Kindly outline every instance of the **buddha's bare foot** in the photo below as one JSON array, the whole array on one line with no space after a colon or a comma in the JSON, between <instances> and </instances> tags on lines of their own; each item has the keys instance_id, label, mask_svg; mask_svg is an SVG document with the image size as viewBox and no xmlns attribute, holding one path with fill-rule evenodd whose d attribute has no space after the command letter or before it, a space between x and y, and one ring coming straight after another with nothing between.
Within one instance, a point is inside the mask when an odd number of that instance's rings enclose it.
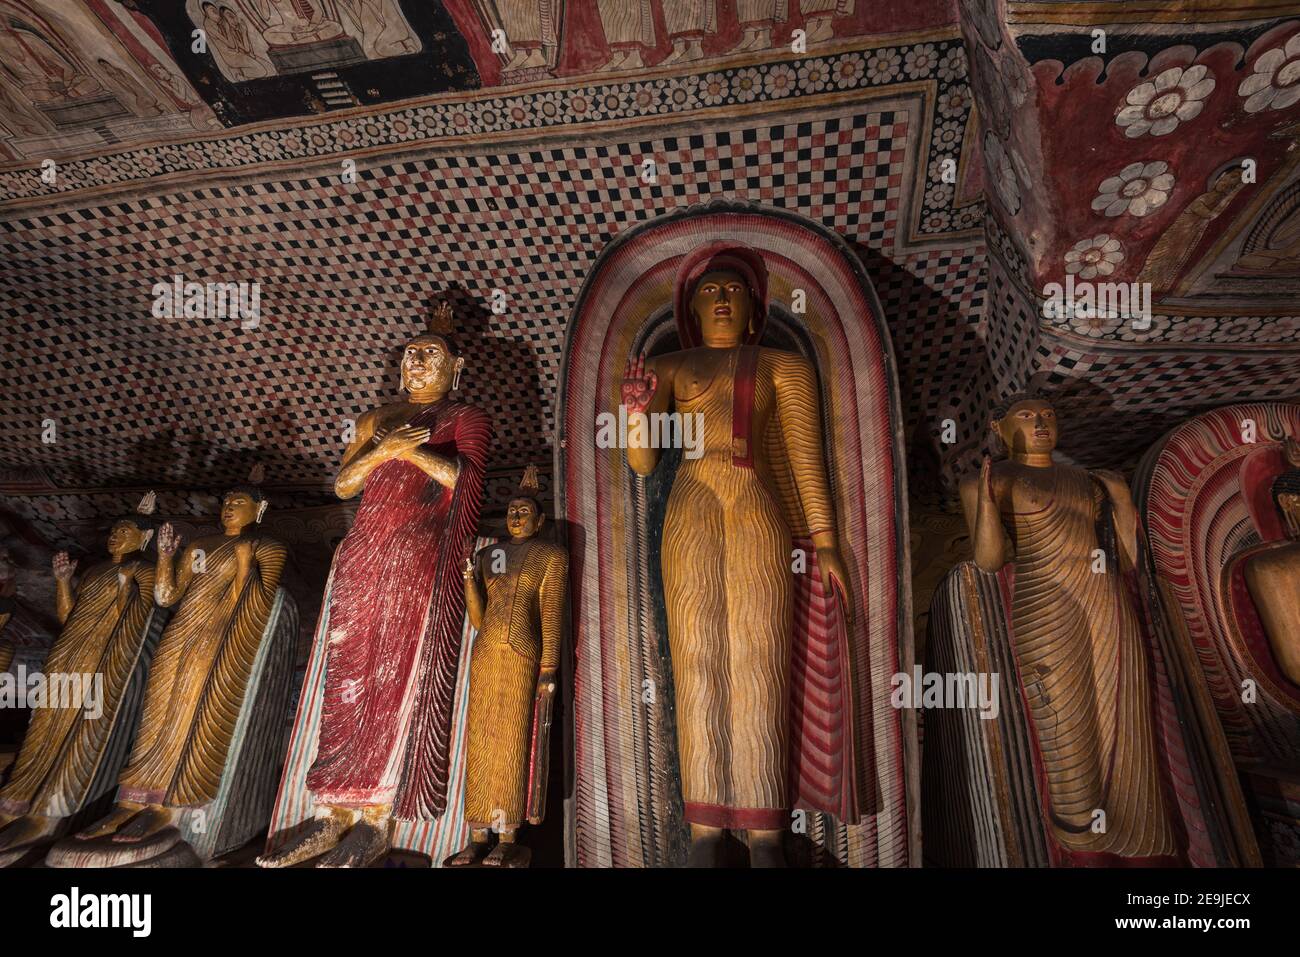
<instances>
[{"instance_id":1,"label":"buddha's bare foot","mask_svg":"<svg viewBox=\"0 0 1300 957\"><path fill-rule=\"evenodd\" d=\"M782 868L786 866L782 843L782 835L780 831L757 832L751 831L749 835L749 855L751 868Z\"/></svg>"},{"instance_id":2,"label":"buddha's bare foot","mask_svg":"<svg viewBox=\"0 0 1300 957\"><path fill-rule=\"evenodd\" d=\"M316 866L322 868L363 868L368 867L383 858L390 849L390 839L388 826L373 824L363 819L355 825L335 848L323 856Z\"/></svg>"},{"instance_id":3,"label":"buddha's bare foot","mask_svg":"<svg viewBox=\"0 0 1300 957\"><path fill-rule=\"evenodd\" d=\"M58 819L39 816L25 816L15 819L0 831L0 851L14 849L34 843L46 837L52 836L57 832Z\"/></svg>"},{"instance_id":4,"label":"buddha's bare foot","mask_svg":"<svg viewBox=\"0 0 1300 957\"><path fill-rule=\"evenodd\" d=\"M142 812L143 808L138 806L118 805L104 818L78 832L75 836L78 840L88 841L108 836L117 832L122 826Z\"/></svg>"},{"instance_id":5,"label":"buddha's bare foot","mask_svg":"<svg viewBox=\"0 0 1300 957\"><path fill-rule=\"evenodd\" d=\"M299 836L279 851L259 856L256 860L257 866L265 868L281 868L290 867L323 853L336 846L348 825L346 820L338 816L317 817L301 832Z\"/></svg>"},{"instance_id":6,"label":"buddha's bare foot","mask_svg":"<svg viewBox=\"0 0 1300 957\"><path fill-rule=\"evenodd\" d=\"M517 843L501 841L483 860L483 865L489 867L509 867L520 859L525 852Z\"/></svg>"},{"instance_id":7,"label":"buddha's bare foot","mask_svg":"<svg viewBox=\"0 0 1300 957\"><path fill-rule=\"evenodd\" d=\"M111 840L118 843L137 843L150 839L165 829L174 825L174 813L159 806L150 806L123 825L112 835Z\"/></svg>"},{"instance_id":8,"label":"buddha's bare foot","mask_svg":"<svg viewBox=\"0 0 1300 957\"><path fill-rule=\"evenodd\" d=\"M485 841L476 841L472 840L454 856L447 858L444 862L444 866L449 867L467 866L472 865L483 859L489 853L490 845Z\"/></svg>"}]
</instances>

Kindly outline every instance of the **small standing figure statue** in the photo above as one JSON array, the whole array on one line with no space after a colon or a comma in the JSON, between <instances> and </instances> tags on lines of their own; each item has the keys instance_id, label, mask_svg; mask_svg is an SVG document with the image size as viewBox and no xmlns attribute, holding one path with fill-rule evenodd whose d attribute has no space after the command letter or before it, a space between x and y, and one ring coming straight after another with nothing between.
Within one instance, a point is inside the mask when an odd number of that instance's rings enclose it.
<instances>
[{"instance_id":1,"label":"small standing figure statue","mask_svg":"<svg viewBox=\"0 0 1300 957\"><path fill-rule=\"evenodd\" d=\"M507 511L508 540L482 550L464 569L465 600L470 623L477 631L470 662L465 801L465 818L472 832L469 844L445 862L446 866L484 865L510 867L527 867L529 852L516 843L517 831L525 818L533 825L543 820L548 769L548 740L556 683L567 576L567 550L536 538L545 518L538 499L537 468L529 466ZM500 838L494 849L490 843L494 830Z\"/></svg>"}]
</instances>

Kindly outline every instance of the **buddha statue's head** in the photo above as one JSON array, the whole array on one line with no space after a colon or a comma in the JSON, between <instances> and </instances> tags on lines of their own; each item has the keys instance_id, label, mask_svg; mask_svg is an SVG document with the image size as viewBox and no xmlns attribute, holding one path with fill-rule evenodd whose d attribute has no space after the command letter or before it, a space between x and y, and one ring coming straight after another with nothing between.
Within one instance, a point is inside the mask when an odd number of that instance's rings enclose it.
<instances>
[{"instance_id":1,"label":"buddha statue's head","mask_svg":"<svg viewBox=\"0 0 1300 957\"><path fill-rule=\"evenodd\" d=\"M998 406L993 412L992 427L1010 456L1039 455L1049 455L1056 448L1058 437L1058 426L1055 411L1049 401L1024 394L1013 396Z\"/></svg>"},{"instance_id":2,"label":"buddha statue's head","mask_svg":"<svg viewBox=\"0 0 1300 957\"><path fill-rule=\"evenodd\" d=\"M450 392L459 372L464 367L464 358L454 355L450 342L445 336L429 334L417 337L406 345L401 362L401 382L403 390L409 393L414 400L419 401L440 398Z\"/></svg>"},{"instance_id":3,"label":"buddha statue's head","mask_svg":"<svg viewBox=\"0 0 1300 957\"><path fill-rule=\"evenodd\" d=\"M510 501L507 509L506 518L507 530L514 540L523 540L533 537L543 525L545 516L538 502L531 497L519 496Z\"/></svg>"},{"instance_id":4,"label":"buddha statue's head","mask_svg":"<svg viewBox=\"0 0 1300 957\"><path fill-rule=\"evenodd\" d=\"M745 279L737 270L712 270L700 278L690 298L690 308L699 327L704 344L729 346L738 344L752 328L754 309L752 295Z\"/></svg>"},{"instance_id":5,"label":"buddha statue's head","mask_svg":"<svg viewBox=\"0 0 1300 957\"><path fill-rule=\"evenodd\" d=\"M223 498L220 518L223 529L227 535L237 535L247 526L261 521L268 504L260 490L242 486L229 490Z\"/></svg>"},{"instance_id":6,"label":"buddha statue's head","mask_svg":"<svg viewBox=\"0 0 1300 957\"><path fill-rule=\"evenodd\" d=\"M703 345L722 347L757 343L761 338L767 315L767 274L764 260L758 252L744 245L716 242L702 247L686 257L679 269L674 288L674 309L681 347L688 348Z\"/></svg>"},{"instance_id":7,"label":"buddha statue's head","mask_svg":"<svg viewBox=\"0 0 1300 957\"><path fill-rule=\"evenodd\" d=\"M523 474L517 492L508 505L506 517L507 529L512 538L517 541L533 537L542 526L545 516L538 497L540 490L540 480L536 466L530 465Z\"/></svg>"},{"instance_id":8,"label":"buddha statue's head","mask_svg":"<svg viewBox=\"0 0 1300 957\"><path fill-rule=\"evenodd\" d=\"M123 518L114 523L110 529L107 540L107 550L115 561L120 561L123 557L145 549L153 535L153 529L144 521L134 518Z\"/></svg>"}]
</instances>

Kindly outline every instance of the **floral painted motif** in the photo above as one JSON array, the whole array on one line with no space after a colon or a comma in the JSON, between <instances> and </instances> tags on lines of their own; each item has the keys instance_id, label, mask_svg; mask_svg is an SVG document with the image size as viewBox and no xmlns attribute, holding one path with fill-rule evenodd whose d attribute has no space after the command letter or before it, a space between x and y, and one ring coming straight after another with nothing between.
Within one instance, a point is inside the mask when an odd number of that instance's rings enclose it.
<instances>
[{"instance_id":1,"label":"floral painted motif","mask_svg":"<svg viewBox=\"0 0 1300 957\"><path fill-rule=\"evenodd\" d=\"M1065 268L1067 273L1077 275L1080 279L1087 280L1111 274L1114 270L1116 265L1124 259L1119 240L1113 238L1106 234L1101 234L1078 242L1065 255Z\"/></svg>"},{"instance_id":2,"label":"floral painted motif","mask_svg":"<svg viewBox=\"0 0 1300 957\"><path fill-rule=\"evenodd\" d=\"M1154 161L1149 163L1136 162L1124 167L1118 174L1107 178L1100 183L1098 194L1091 203L1092 210L1102 212L1108 217L1116 217L1126 213L1141 217L1161 206L1167 201L1176 180L1168 171L1168 164L1162 161Z\"/></svg>"},{"instance_id":3,"label":"floral painted motif","mask_svg":"<svg viewBox=\"0 0 1300 957\"><path fill-rule=\"evenodd\" d=\"M1209 75L1207 66L1198 64L1189 68L1173 67L1158 74L1155 79L1143 82L1129 91L1124 104L1117 111L1116 122L1129 138L1136 138L1149 133L1154 136L1166 135L1183 123L1194 119L1203 109L1204 101L1216 87L1214 77Z\"/></svg>"},{"instance_id":4,"label":"floral painted motif","mask_svg":"<svg viewBox=\"0 0 1300 957\"><path fill-rule=\"evenodd\" d=\"M878 84L889 82L897 77L899 72L902 61L901 55L896 50L888 49L882 49L871 52L866 61L866 73L871 82Z\"/></svg>"},{"instance_id":5,"label":"floral painted motif","mask_svg":"<svg viewBox=\"0 0 1300 957\"><path fill-rule=\"evenodd\" d=\"M1247 99L1243 107L1249 114L1269 109L1285 109L1300 100L1300 33L1296 33L1286 42L1285 46L1268 50L1255 61L1252 74L1242 81L1238 88L1238 93Z\"/></svg>"},{"instance_id":6,"label":"floral painted motif","mask_svg":"<svg viewBox=\"0 0 1300 957\"><path fill-rule=\"evenodd\" d=\"M939 62L934 43L920 44L908 51L904 60L904 69L908 76L915 79L928 76L934 72Z\"/></svg>"},{"instance_id":7,"label":"floral painted motif","mask_svg":"<svg viewBox=\"0 0 1300 957\"><path fill-rule=\"evenodd\" d=\"M832 70L834 81L837 87L841 89L853 88L858 86L866 72L866 64L862 54L852 53L840 57L835 63Z\"/></svg>"}]
</instances>

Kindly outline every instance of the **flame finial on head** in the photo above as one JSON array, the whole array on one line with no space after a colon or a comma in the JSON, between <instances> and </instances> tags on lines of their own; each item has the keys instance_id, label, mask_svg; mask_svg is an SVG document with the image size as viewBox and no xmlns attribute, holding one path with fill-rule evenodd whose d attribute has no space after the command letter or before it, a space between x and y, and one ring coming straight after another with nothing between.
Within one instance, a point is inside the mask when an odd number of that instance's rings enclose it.
<instances>
[{"instance_id":1,"label":"flame finial on head","mask_svg":"<svg viewBox=\"0 0 1300 957\"><path fill-rule=\"evenodd\" d=\"M156 508L156 503L157 499L155 491L151 490L144 494L136 508L137 513L143 515L152 515Z\"/></svg>"},{"instance_id":2,"label":"flame finial on head","mask_svg":"<svg viewBox=\"0 0 1300 957\"><path fill-rule=\"evenodd\" d=\"M428 322L429 332L435 335L445 336L452 332L453 309L448 301L442 300L431 311Z\"/></svg>"},{"instance_id":3,"label":"flame finial on head","mask_svg":"<svg viewBox=\"0 0 1300 957\"><path fill-rule=\"evenodd\" d=\"M540 492L540 483L538 470L535 465L531 464L527 466L519 483L518 492L523 495L536 499Z\"/></svg>"}]
</instances>

